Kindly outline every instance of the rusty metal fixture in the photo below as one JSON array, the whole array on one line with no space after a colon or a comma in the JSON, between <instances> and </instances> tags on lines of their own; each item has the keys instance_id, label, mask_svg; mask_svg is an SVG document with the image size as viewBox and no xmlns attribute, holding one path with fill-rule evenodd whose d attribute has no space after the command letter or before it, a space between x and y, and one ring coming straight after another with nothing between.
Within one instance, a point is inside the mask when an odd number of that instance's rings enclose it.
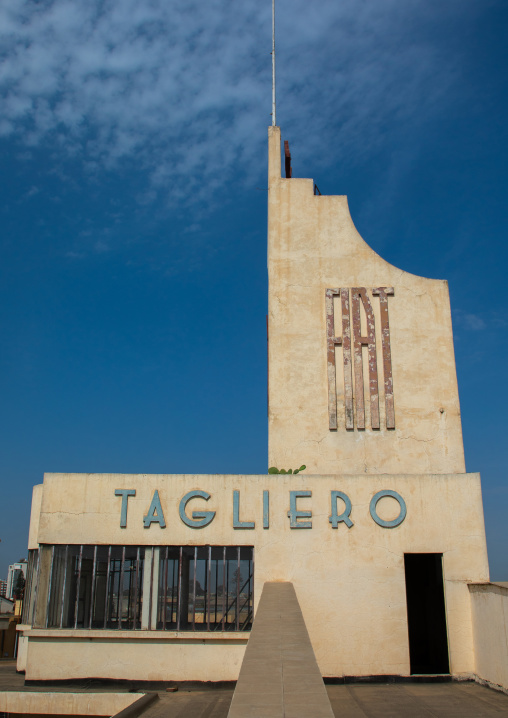
<instances>
[{"instance_id":1,"label":"rusty metal fixture","mask_svg":"<svg viewBox=\"0 0 508 718\"><path fill-rule=\"evenodd\" d=\"M386 424L386 429L395 429L394 401L390 335L388 305L388 296L394 296L394 287L379 287L372 290L373 296L379 296L380 303L381 329L383 357L384 390L385 398Z\"/></svg>"},{"instance_id":2,"label":"rusty metal fixture","mask_svg":"<svg viewBox=\"0 0 508 718\"><path fill-rule=\"evenodd\" d=\"M345 414L345 425L347 430L354 429L352 375L350 314L349 305L349 288L340 289L327 289L325 298L326 306L327 344L328 388L329 424L329 430L337 430L337 403L335 346L343 346L344 388ZM335 337L334 296L341 296L342 337Z\"/></svg>"},{"instance_id":3,"label":"rusty metal fixture","mask_svg":"<svg viewBox=\"0 0 508 718\"><path fill-rule=\"evenodd\" d=\"M345 425L347 430L353 430L354 426L353 393L352 375L351 344L350 309L349 304L349 290L342 288L341 293L342 325L343 366L344 378Z\"/></svg>"},{"instance_id":4,"label":"rusty metal fixture","mask_svg":"<svg viewBox=\"0 0 508 718\"><path fill-rule=\"evenodd\" d=\"M348 288L326 289L325 298L326 312L328 396L329 429L334 432L337 428L336 346L342 346L344 377L344 393L345 425L347 430L354 430L356 413L356 429L365 430L365 398L363 360L363 347L367 346L368 356L368 377L371 429L380 430L379 393L375 323L375 318L369 295L365 287L356 287L351 289L351 313L350 309L350 292ZM381 338L383 361L384 391L387 429L395 429L394 398L388 306L388 297L394 295L394 287L377 287L372 290L372 295L380 298ZM339 296L341 301L342 337L335 337L334 299ZM362 336L361 323L361 306L365 314L367 329L366 336ZM351 341L351 323L350 314L352 315L353 331L353 362ZM353 388L353 364L354 362L354 391Z\"/></svg>"},{"instance_id":5,"label":"rusty metal fixture","mask_svg":"<svg viewBox=\"0 0 508 718\"><path fill-rule=\"evenodd\" d=\"M353 334L355 374L355 391L357 422L357 429L365 429L365 413L362 347L367 345L368 351L369 383L371 425L372 429L380 429L379 415L378 379L377 368L375 325L373 310L365 287L356 287L351 289L352 299ZM360 300L364 309L367 322L367 336L361 336Z\"/></svg>"},{"instance_id":6,"label":"rusty metal fixture","mask_svg":"<svg viewBox=\"0 0 508 718\"><path fill-rule=\"evenodd\" d=\"M335 337L334 316L334 297L339 295L340 289L326 289L325 295L326 315L327 341L327 362L328 384L328 400L329 428L332 432L337 430L337 401L336 378L336 368L335 347L342 345L342 339L339 337Z\"/></svg>"},{"instance_id":7,"label":"rusty metal fixture","mask_svg":"<svg viewBox=\"0 0 508 718\"><path fill-rule=\"evenodd\" d=\"M291 156L289 148L289 144L287 140L284 141L285 164L285 174L286 178L292 178Z\"/></svg>"}]
</instances>

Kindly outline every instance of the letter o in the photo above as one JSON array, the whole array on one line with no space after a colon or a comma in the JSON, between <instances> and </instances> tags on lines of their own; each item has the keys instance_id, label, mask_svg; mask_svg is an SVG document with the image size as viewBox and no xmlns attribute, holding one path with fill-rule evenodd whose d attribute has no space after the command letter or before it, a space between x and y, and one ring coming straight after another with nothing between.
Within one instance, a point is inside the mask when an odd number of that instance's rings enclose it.
<instances>
[{"instance_id":1,"label":"letter o","mask_svg":"<svg viewBox=\"0 0 508 718\"><path fill-rule=\"evenodd\" d=\"M401 495L392 490L383 490L376 493L371 500L370 505L370 514L373 520L380 526L384 528L393 528L398 526L406 519L407 510L405 502ZM398 517L390 521L385 521L379 517L376 511L376 507L379 500L386 496L394 498L399 504L400 508L400 512Z\"/></svg>"}]
</instances>

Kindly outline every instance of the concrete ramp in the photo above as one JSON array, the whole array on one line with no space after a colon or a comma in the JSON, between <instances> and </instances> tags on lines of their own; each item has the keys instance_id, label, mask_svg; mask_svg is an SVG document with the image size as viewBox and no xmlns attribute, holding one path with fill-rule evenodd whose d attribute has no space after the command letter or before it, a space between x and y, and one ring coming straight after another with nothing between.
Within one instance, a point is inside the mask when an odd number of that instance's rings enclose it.
<instances>
[{"instance_id":1,"label":"concrete ramp","mask_svg":"<svg viewBox=\"0 0 508 718\"><path fill-rule=\"evenodd\" d=\"M229 712L227 718L335 718L316 660L292 582L266 582L264 586Z\"/></svg>"}]
</instances>

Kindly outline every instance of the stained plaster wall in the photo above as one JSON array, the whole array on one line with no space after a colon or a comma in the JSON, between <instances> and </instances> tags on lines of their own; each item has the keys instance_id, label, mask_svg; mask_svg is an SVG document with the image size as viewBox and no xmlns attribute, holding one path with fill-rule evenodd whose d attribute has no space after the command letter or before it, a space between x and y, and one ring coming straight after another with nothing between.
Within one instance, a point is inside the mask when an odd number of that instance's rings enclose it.
<instances>
[{"instance_id":1,"label":"stained plaster wall","mask_svg":"<svg viewBox=\"0 0 508 718\"><path fill-rule=\"evenodd\" d=\"M268 270L269 280L269 466L296 468L305 463L311 473L461 473L465 468L448 288L447 282L412 275L387 263L366 244L354 226L345 196L314 196L312 179L281 178L280 128L271 126L269 133ZM381 429L350 430L345 428L342 350L337 348L337 388L338 430L330 432L328 420L327 340L325 298L325 289L363 287L369 289L380 287L394 287L394 296L388 299L395 407L395 430L386 429L385 416L379 300L371 296L377 330L377 359ZM340 309L336 309L336 335L341 336ZM364 347L364 377L368 376L367 351ZM369 403L365 392L366 410Z\"/></svg>"},{"instance_id":2,"label":"stained plaster wall","mask_svg":"<svg viewBox=\"0 0 508 718\"><path fill-rule=\"evenodd\" d=\"M453 674L470 675L475 670L468 582L488 582L488 570L479 475L475 474L452 475L316 476L303 474L288 476L46 474L43 485L40 517L35 517L38 543L164 545L253 545L255 560L255 605L265 581L293 581L320 668L324 676L409 674L409 662L403 553L408 552L442 552L451 665ZM155 680L236 680L246 642L217 637L180 635L138 631L113 638L114 633L30 630L26 668L28 679L68 678L87 675ZM374 494L383 489L396 490L406 502L408 516L400 526L390 529L379 527L370 516L369 504ZM185 526L178 516L180 498L195 488L211 493L210 501L195 499L186 510L216 510L212 524L199 530ZM288 515L290 490L311 490L312 497L298 500L298 510L312 510L312 529L290 529ZM334 530L329 521L332 489L345 492L352 502L352 529L342 523ZM147 514L154 490L158 489L167 526L143 528L143 516ZM136 496L129 499L127 527L120 529L121 499L113 494L117 488L135 488ZM233 490L240 490L240 521L255 521L255 529L233 529ZM377 511L382 519L391 520L399 514L399 503L388 497L380 500ZM262 490L270 491L270 527L263 529Z\"/></svg>"},{"instance_id":3,"label":"stained plaster wall","mask_svg":"<svg viewBox=\"0 0 508 718\"><path fill-rule=\"evenodd\" d=\"M475 650L475 673L479 679L508 692L508 581L501 584L473 585L469 586L471 596L474 644Z\"/></svg>"}]
</instances>

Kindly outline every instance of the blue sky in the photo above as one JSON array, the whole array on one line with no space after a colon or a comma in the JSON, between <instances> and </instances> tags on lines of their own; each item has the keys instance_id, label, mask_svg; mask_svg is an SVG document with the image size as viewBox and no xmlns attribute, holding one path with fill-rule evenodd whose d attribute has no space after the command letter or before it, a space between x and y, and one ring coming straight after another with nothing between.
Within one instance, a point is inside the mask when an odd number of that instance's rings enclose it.
<instances>
[{"instance_id":1,"label":"blue sky","mask_svg":"<svg viewBox=\"0 0 508 718\"><path fill-rule=\"evenodd\" d=\"M26 552L31 486L40 482L44 471L200 473L264 473L267 469L266 372L266 129L271 121L271 3L255 1L91 0L83 4L70 0L3 0L0 9L0 148L2 163L0 206L0 483L0 575ZM388 261L412 273L449 280L468 471L481 471L492 578L508 579L507 387L506 368L508 325L504 303L507 260L507 4L502 0L323 0L277 0L278 122L292 150L294 176L312 177L324 194L347 194L354 222L367 242Z\"/></svg>"}]
</instances>

